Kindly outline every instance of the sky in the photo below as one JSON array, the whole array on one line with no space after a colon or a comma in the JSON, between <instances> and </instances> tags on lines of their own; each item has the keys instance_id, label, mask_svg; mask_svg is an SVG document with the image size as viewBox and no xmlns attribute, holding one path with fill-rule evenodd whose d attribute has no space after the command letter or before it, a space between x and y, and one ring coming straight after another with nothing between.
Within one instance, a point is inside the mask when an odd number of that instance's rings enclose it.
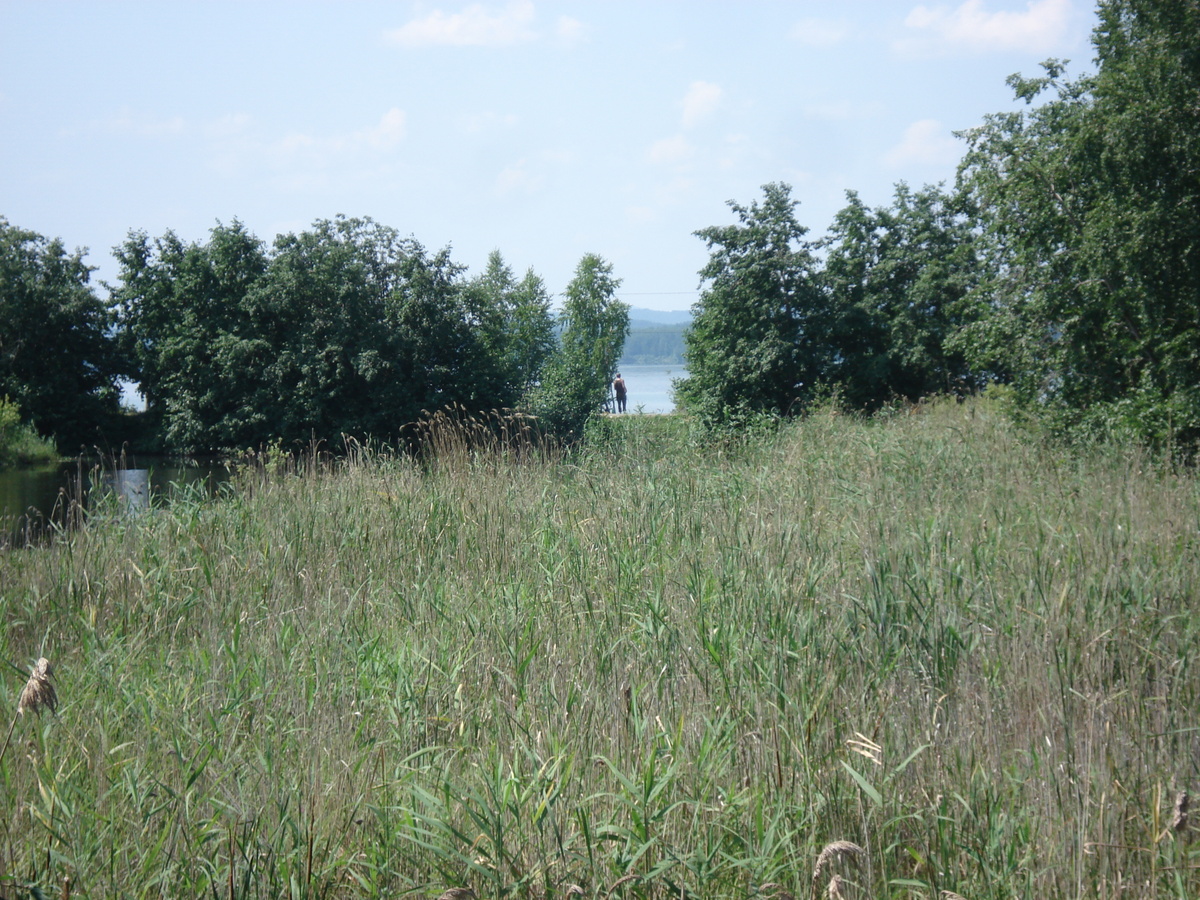
<instances>
[{"instance_id":1,"label":"sky","mask_svg":"<svg viewBox=\"0 0 1200 900\"><path fill-rule=\"evenodd\" d=\"M555 296L563 292L584 253L599 254L622 282L619 297L635 307L674 311L692 306L708 251L696 230L737 221L727 201L749 205L770 181L791 184L799 221L819 239L854 189L869 207L888 205L896 185L951 184L965 146L953 133L981 124L987 115L1019 108L1004 80L1011 74L1037 75L1045 58L1069 58L1071 78L1092 69L1093 0L737 0L424 0L388 2L271 2L267 0L168 2L0 0L0 213L9 223L87 250L96 282L118 279L112 251L132 230L204 243L213 225L239 220L265 243L337 215L372 218L435 251L449 245L453 259L475 275L497 249L519 279L531 267Z\"/></svg>"}]
</instances>

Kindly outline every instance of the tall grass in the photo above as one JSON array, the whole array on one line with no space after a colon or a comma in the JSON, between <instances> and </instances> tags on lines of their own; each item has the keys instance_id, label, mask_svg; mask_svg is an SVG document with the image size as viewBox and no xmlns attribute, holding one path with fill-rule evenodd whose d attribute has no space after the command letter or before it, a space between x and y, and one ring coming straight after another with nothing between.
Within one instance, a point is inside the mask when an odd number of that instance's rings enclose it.
<instances>
[{"instance_id":1,"label":"tall grass","mask_svg":"<svg viewBox=\"0 0 1200 900\"><path fill-rule=\"evenodd\" d=\"M3 657L11 663L0 701L0 722L11 721L32 660L45 655L55 666L59 713L21 716L0 767L0 894L40 887L86 897L431 897L459 885L483 897L940 897L1198 897L1200 846L1195 830L1172 827L1179 791L1200 789L1199 489L1196 477L1115 448L1066 456L1014 430L982 404L940 405L869 422L826 413L741 444L696 448L677 419L633 416L603 421L583 451L544 453L488 425L493 444L446 420L432 458L401 458L357 446L341 460L261 458L222 502L184 498L153 514L86 528L59 544L0 557Z\"/></svg>"}]
</instances>

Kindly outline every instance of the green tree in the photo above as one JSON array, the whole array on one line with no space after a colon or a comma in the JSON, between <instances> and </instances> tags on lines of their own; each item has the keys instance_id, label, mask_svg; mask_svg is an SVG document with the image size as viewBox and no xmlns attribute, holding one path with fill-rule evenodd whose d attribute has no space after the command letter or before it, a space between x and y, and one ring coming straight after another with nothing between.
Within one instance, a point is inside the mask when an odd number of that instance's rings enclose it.
<instances>
[{"instance_id":1,"label":"green tree","mask_svg":"<svg viewBox=\"0 0 1200 900\"><path fill-rule=\"evenodd\" d=\"M468 284L467 296L472 318L481 332L480 339L489 358L495 361L498 380L494 393L498 407L515 407L539 381L542 369L555 347L554 318L551 311L551 298L542 280L531 268L518 283L499 251L490 253L486 269Z\"/></svg>"},{"instance_id":2,"label":"green tree","mask_svg":"<svg viewBox=\"0 0 1200 900\"><path fill-rule=\"evenodd\" d=\"M262 243L235 220L231 226L216 225L206 244L184 244L172 231L152 242L144 232L133 232L114 252L120 267L120 282L113 296L119 307L123 341L147 403L147 413L169 449L199 451L254 444L269 432L266 409L273 400L262 376L275 348L246 299L266 272L267 260Z\"/></svg>"},{"instance_id":3,"label":"green tree","mask_svg":"<svg viewBox=\"0 0 1200 900\"><path fill-rule=\"evenodd\" d=\"M105 440L104 432L118 411L120 394L117 381L123 367L112 334L114 318L110 306L96 295L89 283L92 268L84 262L84 250L67 253L62 242L12 225L0 216L0 397L8 397L40 434L53 437L62 450L70 452Z\"/></svg>"},{"instance_id":4,"label":"green tree","mask_svg":"<svg viewBox=\"0 0 1200 900\"><path fill-rule=\"evenodd\" d=\"M484 411L507 405L498 342L492 337L497 326L489 311L485 321L460 279L463 268L452 262L447 248L429 257L416 241L409 241L399 270L400 282L387 298L386 338L400 379L392 383L394 400L377 410L382 417L375 433L387 433L418 418L424 411L435 411L453 405L472 411Z\"/></svg>"},{"instance_id":5,"label":"green tree","mask_svg":"<svg viewBox=\"0 0 1200 900\"><path fill-rule=\"evenodd\" d=\"M831 342L833 322L817 276L817 264L803 226L797 222L790 186L780 183L765 184L763 201L744 206L729 202L740 224L706 228L695 233L707 243L711 259L700 271L702 290L686 340L687 377L676 384L677 399L711 427L737 426L758 415L778 416L799 411L830 369L836 350Z\"/></svg>"},{"instance_id":6,"label":"green tree","mask_svg":"<svg viewBox=\"0 0 1200 900\"><path fill-rule=\"evenodd\" d=\"M431 255L417 242L369 219L340 218L317 221L308 231L278 236L269 252L238 223L214 228L207 243L186 245L171 233L155 241L135 232L118 252L121 270L120 300L126 345L138 364L143 387L168 449L199 452L257 445L269 441L335 440L341 435L392 437L424 412L455 404L477 411L510 404L517 389L510 361L509 321L525 303L519 289L500 306L463 286L462 268L451 261L448 249Z\"/></svg>"},{"instance_id":7,"label":"green tree","mask_svg":"<svg viewBox=\"0 0 1200 900\"><path fill-rule=\"evenodd\" d=\"M621 282L613 277L611 264L595 254L584 254L567 289L561 317L562 328L560 345L545 365L541 382L531 394L530 405L546 431L568 440L579 437L588 419L604 407L629 328L629 306L615 298Z\"/></svg>"},{"instance_id":8,"label":"green tree","mask_svg":"<svg viewBox=\"0 0 1200 900\"><path fill-rule=\"evenodd\" d=\"M988 277L974 296L980 310L964 341L980 367L998 371L1011 380L1018 398L1028 407L1042 411L1068 433L1109 433L1116 428L1158 445L1175 442L1194 448L1200 441L1200 229L1200 47L1200 5L1193 0L1103 0L1093 38L1098 66L1096 74L1066 82L1062 62L1046 62L1044 78L1010 78L1014 92L1032 106L1027 111L989 117L983 126L967 134L970 148L960 174L987 223Z\"/></svg>"},{"instance_id":9,"label":"green tree","mask_svg":"<svg viewBox=\"0 0 1200 900\"><path fill-rule=\"evenodd\" d=\"M848 192L848 205L837 214L824 245L828 249L823 275L835 324L831 339L837 350L825 379L838 386L846 403L853 408L873 409L896 397L914 400L929 394L966 389L973 380L962 353L947 343L961 325L965 298L975 279L977 270L972 223L954 199L931 185L915 192L903 183L897 185L892 206L870 211L854 192Z\"/></svg>"}]
</instances>

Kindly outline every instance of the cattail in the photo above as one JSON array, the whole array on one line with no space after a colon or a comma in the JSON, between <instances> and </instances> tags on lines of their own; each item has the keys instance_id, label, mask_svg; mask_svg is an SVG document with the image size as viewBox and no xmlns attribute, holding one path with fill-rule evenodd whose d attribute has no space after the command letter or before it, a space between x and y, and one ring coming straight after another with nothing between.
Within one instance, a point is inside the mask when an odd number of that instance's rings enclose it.
<instances>
[{"instance_id":1,"label":"cattail","mask_svg":"<svg viewBox=\"0 0 1200 900\"><path fill-rule=\"evenodd\" d=\"M1187 830L1189 826L1189 820L1188 815L1189 811L1190 799L1187 791L1180 791L1177 796L1175 806L1173 819L1170 828L1176 835L1181 834Z\"/></svg>"},{"instance_id":2,"label":"cattail","mask_svg":"<svg viewBox=\"0 0 1200 900\"><path fill-rule=\"evenodd\" d=\"M812 877L812 896L814 900L818 897L821 880L827 866L844 858L856 858L866 852L858 845L849 841L835 841L823 847L817 858ZM830 886L832 890L832 881Z\"/></svg>"},{"instance_id":3,"label":"cattail","mask_svg":"<svg viewBox=\"0 0 1200 900\"><path fill-rule=\"evenodd\" d=\"M27 710L40 714L41 708L47 708L53 713L57 711L58 699L54 687L50 680L53 674L51 665L47 658L43 657L38 659L26 684L19 697L18 712L23 714Z\"/></svg>"}]
</instances>

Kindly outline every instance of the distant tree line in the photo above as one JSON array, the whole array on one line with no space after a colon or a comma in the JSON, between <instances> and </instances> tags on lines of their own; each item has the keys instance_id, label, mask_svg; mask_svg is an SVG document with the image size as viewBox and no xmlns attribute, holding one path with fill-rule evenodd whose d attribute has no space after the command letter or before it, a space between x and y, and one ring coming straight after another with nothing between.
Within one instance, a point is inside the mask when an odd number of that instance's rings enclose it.
<instances>
[{"instance_id":1,"label":"distant tree line","mask_svg":"<svg viewBox=\"0 0 1200 900\"><path fill-rule=\"evenodd\" d=\"M1068 437L1126 435L1153 445L1193 451L1200 445L1200 35L1200 2L1172 0L1100 0L1094 37L1097 73L1067 81L1064 62L1047 60L1042 77L1008 80L1027 110L990 116L964 135L966 149L954 188L897 186L889 205L871 209L852 191L822 240L810 240L786 184L766 184L760 201L730 204L737 221L696 232L710 249L684 350L688 376L677 384L677 403L702 423L720 429L797 413L830 400L867 413L890 403L1002 384L1014 403ZM449 258L370 220L337 218L265 245L237 223L216 226L204 244L133 233L118 250L119 282L104 301L93 291L82 255L0 219L0 392L40 431L69 448L92 442L117 410L119 377L136 381L146 395L152 432L166 449L196 451L350 434L390 436L427 410L514 408L532 413L553 434L575 435L601 407L630 323L609 263L589 254L576 269L557 324L543 282L531 271L518 281L497 252L474 278Z\"/></svg>"},{"instance_id":2,"label":"distant tree line","mask_svg":"<svg viewBox=\"0 0 1200 900\"><path fill-rule=\"evenodd\" d=\"M118 380L134 380L146 398L149 432L163 450L196 453L350 435L390 439L424 414L452 406L469 411L518 409L539 417L548 433L569 440L603 404L628 327L628 307L615 298L619 284L606 260L584 255L566 292L559 340L546 286L532 270L518 280L496 251L481 274L470 279L445 250L430 254L421 244L371 220L341 218L317 222L309 231L279 236L269 248L238 222L214 227L205 243L185 243L172 232L155 239L136 231L117 249L118 283L102 301L88 284L91 269L59 243L0 222L0 397L8 396L25 418L67 450L121 439Z\"/></svg>"},{"instance_id":3,"label":"distant tree line","mask_svg":"<svg viewBox=\"0 0 1200 900\"><path fill-rule=\"evenodd\" d=\"M1094 37L1097 73L1068 81L1062 61L1049 60L1041 78L1012 77L1008 82L1028 110L988 116L982 126L963 134L967 147L955 189L897 187L891 206L869 210L853 192L823 241L808 241L786 184L766 184L761 202L731 205L738 222L697 232L711 250L685 351L689 377L678 385L678 400L712 427L730 427L758 417L794 414L832 396L854 409L873 410L890 402L1002 384L1020 407L1047 422L1055 432L1075 438L1122 434L1153 445L1193 452L1200 443L1200 87L1200 3L1174 0L1101 0Z\"/></svg>"},{"instance_id":4,"label":"distant tree line","mask_svg":"<svg viewBox=\"0 0 1200 900\"><path fill-rule=\"evenodd\" d=\"M631 325L620 362L621 365L682 365L686 348L684 336L688 326L684 324L639 324L635 319Z\"/></svg>"}]
</instances>

